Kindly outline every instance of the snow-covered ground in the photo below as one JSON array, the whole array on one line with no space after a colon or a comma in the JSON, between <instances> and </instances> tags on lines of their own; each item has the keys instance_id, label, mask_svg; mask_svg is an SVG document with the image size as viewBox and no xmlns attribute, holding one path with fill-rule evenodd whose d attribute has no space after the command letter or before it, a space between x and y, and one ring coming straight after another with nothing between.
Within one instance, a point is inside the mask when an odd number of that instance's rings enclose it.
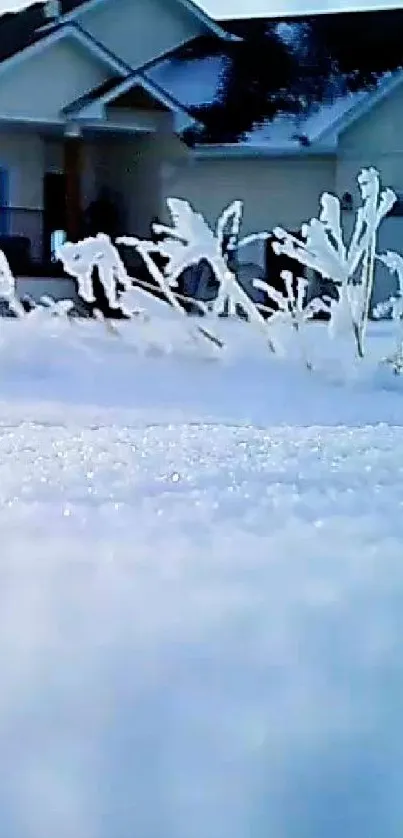
<instances>
[{"instance_id":1,"label":"snow-covered ground","mask_svg":"<svg viewBox=\"0 0 403 838\"><path fill-rule=\"evenodd\" d=\"M219 329L228 347L222 359L177 337L178 327L162 319L151 326L122 327L123 340L104 335L101 325L48 322L42 326L2 321L0 332L0 650L1 672L0 713L0 834L6 838L342 838L401 838L403 818L401 709L403 702L403 384L368 365L358 377L324 355L323 325L311 325L310 335L317 372L310 376L297 361L272 361L260 338L244 325L223 322ZM372 327L372 352L382 357L385 326Z\"/></svg>"}]
</instances>

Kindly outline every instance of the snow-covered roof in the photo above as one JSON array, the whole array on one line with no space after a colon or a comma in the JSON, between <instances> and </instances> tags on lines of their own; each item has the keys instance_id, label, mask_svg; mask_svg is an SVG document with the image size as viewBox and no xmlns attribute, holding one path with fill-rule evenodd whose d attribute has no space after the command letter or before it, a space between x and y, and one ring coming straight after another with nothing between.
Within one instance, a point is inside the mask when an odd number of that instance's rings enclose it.
<instances>
[{"instance_id":1,"label":"snow-covered roof","mask_svg":"<svg viewBox=\"0 0 403 838\"><path fill-rule=\"evenodd\" d=\"M150 79L158 84L177 99L186 107L201 107L205 105L210 105L218 98L221 80L228 60L222 55L208 55L199 59L179 61L172 57L164 59L147 71L147 75Z\"/></svg>"},{"instance_id":2,"label":"snow-covered roof","mask_svg":"<svg viewBox=\"0 0 403 838\"><path fill-rule=\"evenodd\" d=\"M256 126L244 136L242 143L246 145L254 145L271 147L280 150L297 150L320 143L322 134L327 133L333 124L336 124L342 114L347 114L356 103L367 97L368 93L360 91L354 94L350 93L339 97L334 102L317 105L304 116L292 114L279 113L271 120L266 120L261 124ZM325 148L329 148L330 144L328 140Z\"/></svg>"},{"instance_id":3,"label":"snow-covered roof","mask_svg":"<svg viewBox=\"0 0 403 838\"><path fill-rule=\"evenodd\" d=\"M286 153L299 151L306 153L307 146L335 143L339 129L360 108L370 107L383 90L388 90L388 79L403 79L403 8L379 11L318 14L289 17L225 21L224 25L244 40L239 44L228 44L207 38L198 39L156 65L148 71L157 82L185 106L195 110L196 114L207 128L192 141L210 146L239 144L246 149L255 146Z\"/></svg>"},{"instance_id":4,"label":"snow-covered roof","mask_svg":"<svg viewBox=\"0 0 403 838\"><path fill-rule=\"evenodd\" d=\"M336 141L336 128L342 118L346 116L359 104L366 101L376 90L380 89L385 79L390 77L385 73L371 91L364 89L337 95L333 100L313 103L304 113L279 112L272 118L267 118L257 122L244 135L240 144L247 146L264 146L281 151L300 150L308 145L319 144L323 134L327 139L326 146L329 147L329 134L335 125L335 132L331 140ZM196 109L212 106L224 94L224 75L229 60L221 54L197 59L180 61L170 58L166 59L146 73L149 77L187 108Z\"/></svg>"}]
</instances>

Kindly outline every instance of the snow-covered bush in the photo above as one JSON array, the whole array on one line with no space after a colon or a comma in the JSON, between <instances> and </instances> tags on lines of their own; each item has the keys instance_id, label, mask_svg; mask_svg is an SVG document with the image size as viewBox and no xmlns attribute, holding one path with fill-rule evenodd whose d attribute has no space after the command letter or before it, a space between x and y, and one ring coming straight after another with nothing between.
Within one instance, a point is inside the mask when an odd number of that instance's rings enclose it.
<instances>
[{"instance_id":1,"label":"snow-covered bush","mask_svg":"<svg viewBox=\"0 0 403 838\"><path fill-rule=\"evenodd\" d=\"M70 316L74 308L74 302L69 299L65 299L56 301L48 296L42 296L40 300L40 306L33 303L31 308L27 313L31 320L40 318L44 319L48 319L49 317L66 318Z\"/></svg>"},{"instance_id":2,"label":"snow-covered bush","mask_svg":"<svg viewBox=\"0 0 403 838\"><path fill-rule=\"evenodd\" d=\"M66 242L57 247L56 254L57 259L62 262L64 271L77 280L79 296L87 303L95 303L96 299L94 292L93 281L94 268L97 268L100 281L111 309L119 309L118 284L126 291L132 287L132 282L129 277L117 249L113 244L109 236L100 232L97 236L87 238L76 243Z\"/></svg>"},{"instance_id":3,"label":"snow-covered bush","mask_svg":"<svg viewBox=\"0 0 403 838\"><path fill-rule=\"evenodd\" d=\"M398 285L396 293L377 305L374 310L374 315L377 320L388 316L391 316L395 324L396 330L396 345L392 354L384 360L391 365L397 375L403 372L403 257L396 252L388 251L387 253L378 255L378 260L382 262L389 270L393 274L397 274Z\"/></svg>"},{"instance_id":4,"label":"snow-covered bush","mask_svg":"<svg viewBox=\"0 0 403 838\"><path fill-rule=\"evenodd\" d=\"M235 200L225 208L213 226L185 200L171 197L167 201L170 224L153 223L151 237L147 239L126 235L118 237L115 243L103 233L75 242L64 242L58 246L56 255L67 273L76 280L79 297L92 307L93 315L104 322L112 336L120 336L118 328L107 321L96 308L94 281L96 271L110 309L140 322L150 322L155 311L155 290L177 314L192 340L197 342L202 338L221 350L225 345L217 333L223 314L234 317L240 315L260 331L272 353L283 354L277 324L285 325L296 338L304 365L312 369L305 342L307 324L322 311L330 315L329 335L347 332L354 336L357 354L363 357L376 260L398 275L398 293L376 308L375 317L391 314L396 324L397 346L389 360L397 372L403 371L403 257L395 253L377 254L377 236L379 226L397 199L392 189L381 189L379 174L373 167L361 171L357 178L362 203L356 212L351 236L347 237L343 229L341 205L338 196L326 192L320 198L320 214L301 227L301 237L296 236L279 227L271 233L262 230L242 237L243 202ZM269 305L258 304L238 280L238 261L243 249L252 242L269 240L274 234L273 250L316 272L331 283L338 292L336 300L319 295L309 300L307 296L307 281L283 271L284 290L280 291L256 276L251 287L265 293ZM0 252L0 297L17 317L30 317L30 323L52 317L71 317L74 306L72 301L42 300L40 306L23 306L17 298L15 281L4 253ZM208 303L180 293L179 279L201 264L206 265L217 289L215 298ZM118 249L119 244L134 248L142 260L150 278L149 282L129 275ZM188 302L206 318L202 321L188 317L186 306Z\"/></svg>"},{"instance_id":5,"label":"snow-covered bush","mask_svg":"<svg viewBox=\"0 0 403 838\"><path fill-rule=\"evenodd\" d=\"M270 321L272 325L280 323L291 327L297 339L301 356L307 369L312 371L312 365L308 357L305 345L305 327L311 320L321 312L330 313L330 300L326 298L316 297L306 303L306 295L308 284L307 280L301 277L295 279L292 273L284 270L281 275L284 282L284 293L275 289L268 283L259 279L255 280L254 284L256 288L265 292L270 304L274 303L276 307L272 312Z\"/></svg>"},{"instance_id":6,"label":"snow-covered bush","mask_svg":"<svg viewBox=\"0 0 403 838\"><path fill-rule=\"evenodd\" d=\"M275 348L269 333L268 323L237 280L236 273L230 268L225 250L224 242L231 243L235 241L240 248L247 241L252 241L252 237L238 241L243 208L242 202L236 200L224 210L217 221L216 227L213 231L202 215L194 210L189 202L176 198L169 198L167 204L173 225L153 224L153 231L157 237L164 237L158 241L146 240L133 237L119 237L118 243L135 247L143 258L152 276L173 307L183 309L173 291L177 286L179 278L187 269L195 267L203 261L208 264L218 285L218 294L211 307L213 315L220 316L227 310L234 315L237 305L241 308L248 320L255 324L264 334L270 349L274 352ZM160 270L150 256L157 253L166 263L164 269Z\"/></svg>"},{"instance_id":7,"label":"snow-covered bush","mask_svg":"<svg viewBox=\"0 0 403 838\"><path fill-rule=\"evenodd\" d=\"M26 313L16 293L16 282L4 252L0 250L0 299L4 301L15 316L20 317Z\"/></svg>"},{"instance_id":8,"label":"snow-covered bush","mask_svg":"<svg viewBox=\"0 0 403 838\"><path fill-rule=\"evenodd\" d=\"M273 246L276 253L286 255L319 273L323 278L331 280L339 290L339 304L331 306L331 329L333 333L344 331L348 328L352 329L356 343L358 355L364 357L364 344L374 279L377 234L380 223L392 208L397 196L391 189L381 190L379 174L374 168L363 169L357 177L362 203L356 212L354 228L350 239L346 244L341 219L341 204L338 197L326 192L320 198L320 212L318 218L313 218L301 228L302 241L280 227L273 230L278 241Z\"/></svg>"},{"instance_id":9,"label":"snow-covered bush","mask_svg":"<svg viewBox=\"0 0 403 838\"><path fill-rule=\"evenodd\" d=\"M168 198L167 204L172 223L171 227L157 222L153 226L153 232L159 240L140 239L132 236L122 236L117 240L119 244L134 247L143 258L152 276L174 309L184 311L173 289L177 288L179 278L187 269L196 267L203 261L208 264L218 285L218 294L211 307L212 314L220 317L228 308L229 314L234 314L238 305L249 319L263 332L271 352L276 350L270 337L267 322L238 281L235 273L231 270L226 255L224 243L238 242L243 206L241 201L235 201L224 209L217 222L216 229L212 230L203 216L195 211L189 203L178 198ZM156 253L165 262L165 266L161 271L152 258ZM203 327L197 326L198 331L205 333ZM239 246L244 243L241 239Z\"/></svg>"},{"instance_id":10,"label":"snow-covered bush","mask_svg":"<svg viewBox=\"0 0 403 838\"><path fill-rule=\"evenodd\" d=\"M139 317L145 313L139 306L132 278L128 274L116 246L106 234L101 233L94 237L89 237L78 242L65 242L57 248L57 257L62 263L65 271L77 280L78 294L86 303L92 304L96 302L93 283L94 269L98 271L99 280L111 309L116 311L120 310L127 317ZM122 236L116 242L130 246L136 246L141 254L150 274L168 301L177 312L186 313L172 292L170 284L150 256L154 248L152 242ZM197 332L217 346L222 346L221 341L204 329L198 328ZM98 320L102 319L108 331L116 336L119 332L95 309L94 314Z\"/></svg>"}]
</instances>

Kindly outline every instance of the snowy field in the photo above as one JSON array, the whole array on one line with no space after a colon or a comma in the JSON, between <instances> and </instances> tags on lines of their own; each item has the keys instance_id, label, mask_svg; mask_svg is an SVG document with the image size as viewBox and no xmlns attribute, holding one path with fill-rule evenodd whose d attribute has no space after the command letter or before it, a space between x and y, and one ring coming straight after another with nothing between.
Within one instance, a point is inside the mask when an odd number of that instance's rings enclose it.
<instances>
[{"instance_id":1,"label":"snowy field","mask_svg":"<svg viewBox=\"0 0 403 838\"><path fill-rule=\"evenodd\" d=\"M170 322L161 320L146 339L147 326L122 328L123 340L106 336L101 325L48 322L43 324L0 322L0 513L1 535L0 618L1 695L0 700L0 835L8 838L401 838L403 827L401 710L403 703L403 383L367 365L359 375L324 356L323 325L309 327L317 372L310 376L296 360L273 361L260 340L244 324L221 324L227 349L219 361L206 343L202 351L178 335ZM373 355L382 357L385 326L376 326L370 338Z\"/></svg>"}]
</instances>

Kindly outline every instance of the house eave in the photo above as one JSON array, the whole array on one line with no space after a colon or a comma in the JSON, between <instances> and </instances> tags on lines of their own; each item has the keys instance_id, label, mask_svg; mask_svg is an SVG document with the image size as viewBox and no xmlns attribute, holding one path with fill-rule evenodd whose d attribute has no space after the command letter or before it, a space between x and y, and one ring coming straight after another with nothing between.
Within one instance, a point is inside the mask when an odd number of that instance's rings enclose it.
<instances>
[{"instance_id":1,"label":"house eave","mask_svg":"<svg viewBox=\"0 0 403 838\"><path fill-rule=\"evenodd\" d=\"M6 59L0 63L0 75L3 75L31 57L40 53L50 46L68 38L73 39L112 70L123 77L127 74L127 69L123 66L121 61L111 53L105 49L80 28L70 23L63 23L57 28L47 34L43 37Z\"/></svg>"},{"instance_id":2,"label":"house eave","mask_svg":"<svg viewBox=\"0 0 403 838\"><path fill-rule=\"evenodd\" d=\"M279 147L264 145L239 143L232 144L196 145L193 150L193 157L200 160L207 159L259 159L325 157L334 157L336 153L336 148L334 144L324 145L314 145L307 147Z\"/></svg>"},{"instance_id":3,"label":"house eave","mask_svg":"<svg viewBox=\"0 0 403 838\"><path fill-rule=\"evenodd\" d=\"M8 126L12 127L16 125L23 125L37 127L49 127L47 126L56 127L66 125L66 120L55 118L45 118L21 115L17 114L13 115L3 114L0 113L0 124L3 126Z\"/></svg>"},{"instance_id":4,"label":"house eave","mask_svg":"<svg viewBox=\"0 0 403 838\"><path fill-rule=\"evenodd\" d=\"M403 82L403 70L397 70L392 74L383 79L377 88L371 91L365 91L358 101L354 102L344 113L323 131L318 139L322 141L327 142L332 135L338 139L343 133L352 127L357 122L371 112L376 106L382 102L398 88Z\"/></svg>"},{"instance_id":5,"label":"house eave","mask_svg":"<svg viewBox=\"0 0 403 838\"><path fill-rule=\"evenodd\" d=\"M83 104L78 100L67 106L63 111L64 115L74 119L90 118L105 119L106 115L105 108L120 96L137 85L150 94L173 114L177 128L178 133L191 126L196 126L200 123L191 113L157 84L140 71L136 71L120 81L106 93L101 94L98 98L90 103Z\"/></svg>"},{"instance_id":6,"label":"house eave","mask_svg":"<svg viewBox=\"0 0 403 838\"><path fill-rule=\"evenodd\" d=\"M108 122L95 119L82 119L77 120L77 124L83 132L91 132L107 134L108 133L119 134L131 136L146 135L151 135L156 133L156 127L151 123L145 124L135 123L131 125L110 120Z\"/></svg>"},{"instance_id":7,"label":"house eave","mask_svg":"<svg viewBox=\"0 0 403 838\"><path fill-rule=\"evenodd\" d=\"M243 41L241 38L229 32L218 22L214 20L195 3L194 0L177 0L178 4L189 11L195 17L211 32L222 40L229 41ZM105 0L87 0L62 17L60 21L67 22L75 21L80 18L82 14L107 1Z\"/></svg>"}]
</instances>

